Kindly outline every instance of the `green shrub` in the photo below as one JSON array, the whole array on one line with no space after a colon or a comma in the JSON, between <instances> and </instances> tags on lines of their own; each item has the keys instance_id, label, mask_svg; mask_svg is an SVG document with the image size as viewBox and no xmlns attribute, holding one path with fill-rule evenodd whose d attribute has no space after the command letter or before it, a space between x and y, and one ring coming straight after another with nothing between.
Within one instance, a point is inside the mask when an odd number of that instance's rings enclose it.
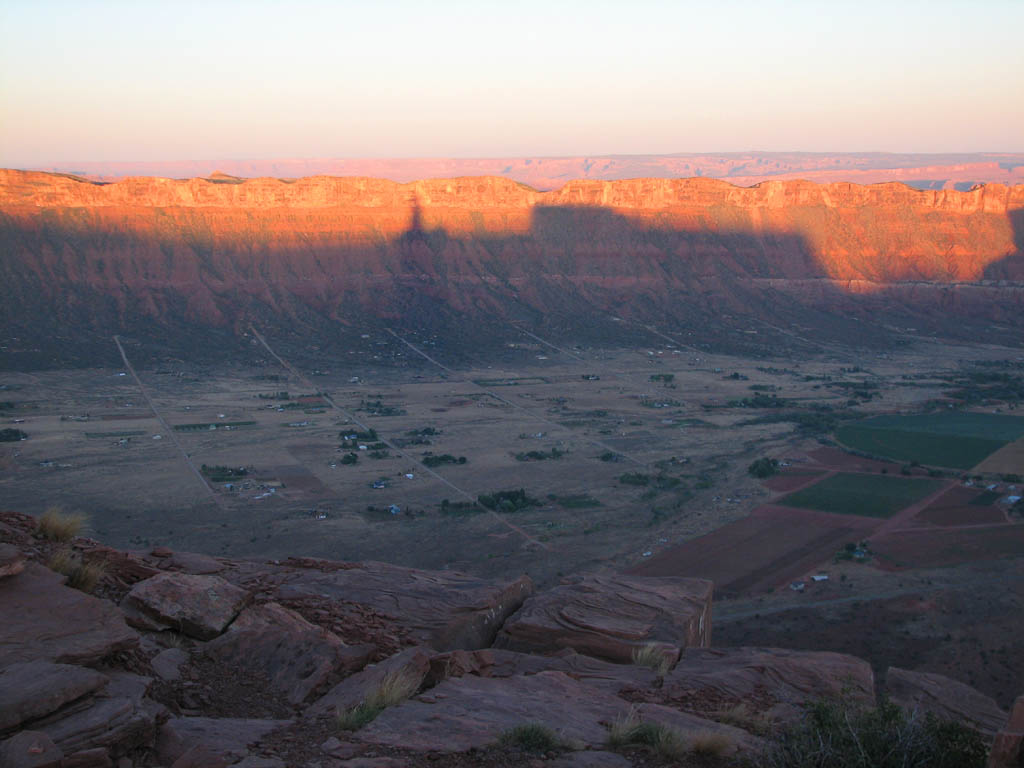
<instances>
[{"instance_id":1,"label":"green shrub","mask_svg":"<svg viewBox=\"0 0 1024 768\"><path fill-rule=\"evenodd\" d=\"M551 729L539 724L525 724L504 731L499 738L499 744L508 747L513 747L526 752L542 753L558 749L561 745L556 735Z\"/></svg>"},{"instance_id":2,"label":"green shrub","mask_svg":"<svg viewBox=\"0 0 1024 768\"><path fill-rule=\"evenodd\" d=\"M961 724L941 721L931 715L907 714L896 704L885 701L876 708L863 708L842 700L817 703L809 707L802 722L782 732L765 754L761 764L771 768L985 768L987 749L981 735Z\"/></svg>"},{"instance_id":3,"label":"green shrub","mask_svg":"<svg viewBox=\"0 0 1024 768\"><path fill-rule=\"evenodd\" d=\"M778 473L779 462L775 459L764 457L753 462L748 468L748 474L757 478L766 478Z\"/></svg>"}]
</instances>

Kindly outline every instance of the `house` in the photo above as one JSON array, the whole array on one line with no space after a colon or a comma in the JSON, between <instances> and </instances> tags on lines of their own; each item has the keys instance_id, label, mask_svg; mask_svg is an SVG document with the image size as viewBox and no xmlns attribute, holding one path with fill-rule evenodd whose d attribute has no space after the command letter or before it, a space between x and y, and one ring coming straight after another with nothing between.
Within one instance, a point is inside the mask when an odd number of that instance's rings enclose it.
<instances>
[{"instance_id":1,"label":"house","mask_svg":"<svg viewBox=\"0 0 1024 768\"><path fill-rule=\"evenodd\" d=\"M803 592L805 588L806 583L802 581L798 581L790 584L790 589L797 592Z\"/></svg>"},{"instance_id":2,"label":"house","mask_svg":"<svg viewBox=\"0 0 1024 768\"><path fill-rule=\"evenodd\" d=\"M828 574L824 573L820 573L812 576L812 581L817 582L823 582L829 580Z\"/></svg>"},{"instance_id":3,"label":"house","mask_svg":"<svg viewBox=\"0 0 1024 768\"><path fill-rule=\"evenodd\" d=\"M390 514L395 515L399 514L401 512L401 508L398 505L392 504L389 507Z\"/></svg>"}]
</instances>

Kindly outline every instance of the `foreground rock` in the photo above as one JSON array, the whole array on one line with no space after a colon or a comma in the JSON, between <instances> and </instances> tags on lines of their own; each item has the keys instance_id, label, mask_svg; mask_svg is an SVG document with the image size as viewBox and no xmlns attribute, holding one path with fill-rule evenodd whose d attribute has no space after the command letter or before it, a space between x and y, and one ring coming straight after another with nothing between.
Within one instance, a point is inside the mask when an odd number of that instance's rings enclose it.
<instances>
[{"instance_id":1,"label":"foreground rock","mask_svg":"<svg viewBox=\"0 0 1024 768\"><path fill-rule=\"evenodd\" d=\"M124 599L122 607L129 621L140 628L157 630L173 629L201 640L208 640L218 636L238 614L249 598L248 592L216 576L164 572L136 584Z\"/></svg>"},{"instance_id":2,"label":"foreground rock","mask_svg":"<svg viewBox=\"0 0 1024 768\"><path fill-rule=\"evenodd\" d=\"M569 648L581 653L618 662L630 662L635 650L650 642L660 642L682 647L705 647L710 644L712 583L706 580L682 578L653 578L614 575L610 576L587 576L536 595L527 600L520 611L505 623L495 642L496 647L524 652L547 653Z\"/></svg>"},{"instance_id":3,"label":"foreground rock","mask_svg":"<svg viewBox=\"0 0 1024 768\"><path fill-rule=\"evenodd\" d=\"M292 560L282 565L270 565L252 562L236 564L222 576L253 590L264 590L274 599L287 605L293 601L314 600L365 606L388 618L394 627L405 634L410 644L420 643L440 651L484 648L491 644L498 629L534 590L531 580L525 576L505 584L489 582L466 574L411 569L378 562L345 563L311 560Z\"/></svg>"},{"instance_id":4,"label":"foreground rock","mask_svg":"<svg viewBox=\"0 0 1024 768\"><path fill-rule=\"evenodd\" d=\"M60 768L64 753L43 733L28 730L22 731L8 739L0 742L0 766L7 768Z\"/></svg>"},{"instance_id":5,"label":"foreground rock","mask_svg":"<svg viewBox=\"0 0 1024 768\"><path fill-rule=\"evenodd\" d=\"M1018 768L1024 764L1024 695L1017 698L1013 706L1008 720L995 737L990 753L989 768Z\"/></svg>"},{"instance_id":6,"label":"foreground rock","mask_svg":"<svg viewBox=\"0 0 1024 768\"><path fill-rule=\"evenodd\" d=\"M873 671L867 662L844 654L768 648L727 648L723 649L687 649L673 670L666 674L662 688L654 694L657 701L669 701L697 711L710 711L726 708L742 702L752 709L762 711L775 707L778 714L786 711L776 705L788 705L788 714L796 715L796 708L818 699L845 696L868 705L876 703Z\"/></svg>"},{"instance_id":7,"label":"foreground rock","mask_svg":"<svg viewBox=\"0 0 1024 768\"><path fill-rule=\"evenodd\" d=\"M245 609L223 635L204 646L206 655L233 664L242 674L248 669L267 676L274 688L292 704L302 704L337 672L350 673L362 668L373 651L372 647L349 648L334 634L310 623L298 614L275 603L269 603Z\"/></svg>"},{"instance_id":8,"label":"foreground rock","mask_svg":"<svg viewBox=\"0 0 1024 768\"><path fill-rule=\"evenodd\" d=\"M93 670L70 665L38 661L14 664L0 672L0 734L22 724L50 714L72 702L105 686L110 681L107 676Z\"/></svg>"},{"instance_id":9,"label":"foreground rock","mask_svg":"<svg viewBox=\"0 0 1024 768\"><path fill-rule=\"evenodd\" d=\"M7 577L16 575L24 569L25 559L24 555L18 549L12 545L4 543L0 543L0 579Z\"/></svg>"},{"instance_id":10,"label":"foreground rock","mask_svg":"<svg viewBox=\"0 0 1024 768\"><path fill-rule=\"evenodd\" d=\"M429 672L431 656L428 649L415 647L406 650L343 680L317 701L309 712L316 714L331 713L341 714L357 706L381 687L385 680L399 678L406 681L412 691L418 690Z\"/></svg>"},{"instance_id":11,"label":"foreground rock","mask_svg":"<svg viewBox=\"0 0 1024 768\"><path fill-rule=\"evenodd\" d=\"M126 625L122 614L111 602L96 598L65 586L63 577L36 563L28 562L21 573L0 580L0 669L14 663L35 660L69 663L92 663L119 651L137 646L138 634Z\"/></svg>"},{"instance_id":12,"label":"foreground rock","mask_svg":"<svg viewBox=\"0 0 1024 768\"><path fill-rule=\"evenodd\" d=\"M969 686L941 675L933 673L915 672L890 666L886 674L886 692L890 699L907 710L930 713L943 720L950 720L963 723L992 739L1007 721L1007 713L1000 708L994 700Z\"/></svg>"},{"instance_id":13,"label":"foreground rock","mask_svg":"<svg viewBox=\"0 0 1024 768\"><path fill-rule=\"evenodd\" d=\"M288 720L261 720L257 719L188 717L170 719L160 729L156 744L157 755L164 765L172 765L190 750L194 750L193 754L201 752L212 758L227 758L232 763L248 757L248 747L254 744L271 731L289 724Z\"/></svg>"}]
</instances>

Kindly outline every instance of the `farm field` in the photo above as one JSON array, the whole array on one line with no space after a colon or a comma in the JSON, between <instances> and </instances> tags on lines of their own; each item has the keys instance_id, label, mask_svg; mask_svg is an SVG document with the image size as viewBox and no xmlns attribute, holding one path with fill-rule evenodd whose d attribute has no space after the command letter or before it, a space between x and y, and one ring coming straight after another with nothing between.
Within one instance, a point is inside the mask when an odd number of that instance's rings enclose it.
<instances>
[{"instance_id":1,"label":"farm field","mask_svg":"<svg viewBox=\"0 0 1024 768\"><path fill-rule=\"evenodd\" d=\"M837 439L847 447L870 454L903 461L915 461L927 465L966 470L971 469L1009 443L1024 436L1024 418L1006 415L968 412L955 412L924 415L888 415L878 416L853 424L842 425L836 431Z\"/></svg>"},{"instance_id":2,"label":"farm field","mask_svg":"<svg viewBox=\"0 0 1024 768\"><path fill-rule=\"evenodd\" d=\"M842 473L827 477L811 486L795 492L778 501L780 505L840 514L887 518L914 503L920 501L941 488L944 481L930 478L910 478L858 473Z\"/></svg>"}]
</instances>

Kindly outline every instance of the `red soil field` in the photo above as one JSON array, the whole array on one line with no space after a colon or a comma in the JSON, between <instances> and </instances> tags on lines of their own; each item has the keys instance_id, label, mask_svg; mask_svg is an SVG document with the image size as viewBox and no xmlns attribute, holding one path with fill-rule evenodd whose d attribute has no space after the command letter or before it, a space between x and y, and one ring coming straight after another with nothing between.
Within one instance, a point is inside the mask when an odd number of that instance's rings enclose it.
<instances>
[{"instance_id":1,"label":"red soil field","mask_svg":"<svg viewBox=\"0 0 1024 768\"><path fill-rule=\"evenodd\" d=\"M847 472L862 472L879 473L884 468L890 473L899 473L900 465L890 462L879 461L855 456L836 448L823 447L808 452L808 456L820 464L826 467Z\"/></svg>"},{"instance_id":2,"label":"red soil field","mask_svg":"<svg viewBox=\"0 0 1024 768\"><path fill-rule=\"evenodd\" d=\"M633 569L631 573L646 576L688 576L712 579L718 598L743 594L768 592L787 583L827 560L846 543L864 538L880 524L880 520L763 505L757 508L746 518L661 553Z\"/></svg>"},{"instance_id":3,"label":"red soil field","mask_svg":"<svg viewBox=\"0 0 1024 768\"><path fill-rule=\"evenodd\" d=\"M968 504L971 500L979 495L979 489L958 486L953 488L915 516L914 521L940 526L964 526L1008 522L1005 515L998 505L981 506Z\"/></svg>"},{"instance_id":4,"label":"red soil field","mask_svg":"<svg viewBox=\"0 0 1024 768\"><path fill-rule=\"evenodd\" d=\"M955 528L903 531L889 534L872 541L872 549L883 562L899 568L924 568L948 566L966 562L990 560L1007 557L1020 557L1024 552L1024 525L995 525L982 528Z\"/></svg>"},{"instance_id":5,"label":"red soil field","mask_svg":"<svg viewBox=\"0 0 1024 768\"><path fill-rule=\"evenodd\" d=\"M770 490L782 493L788 493L808 484L815 478L819 478L826 473L820 470L804 470L802 469L790 472L784 472L780 474L766 479L762 484Z\"/></svg>"}]
</instances>

